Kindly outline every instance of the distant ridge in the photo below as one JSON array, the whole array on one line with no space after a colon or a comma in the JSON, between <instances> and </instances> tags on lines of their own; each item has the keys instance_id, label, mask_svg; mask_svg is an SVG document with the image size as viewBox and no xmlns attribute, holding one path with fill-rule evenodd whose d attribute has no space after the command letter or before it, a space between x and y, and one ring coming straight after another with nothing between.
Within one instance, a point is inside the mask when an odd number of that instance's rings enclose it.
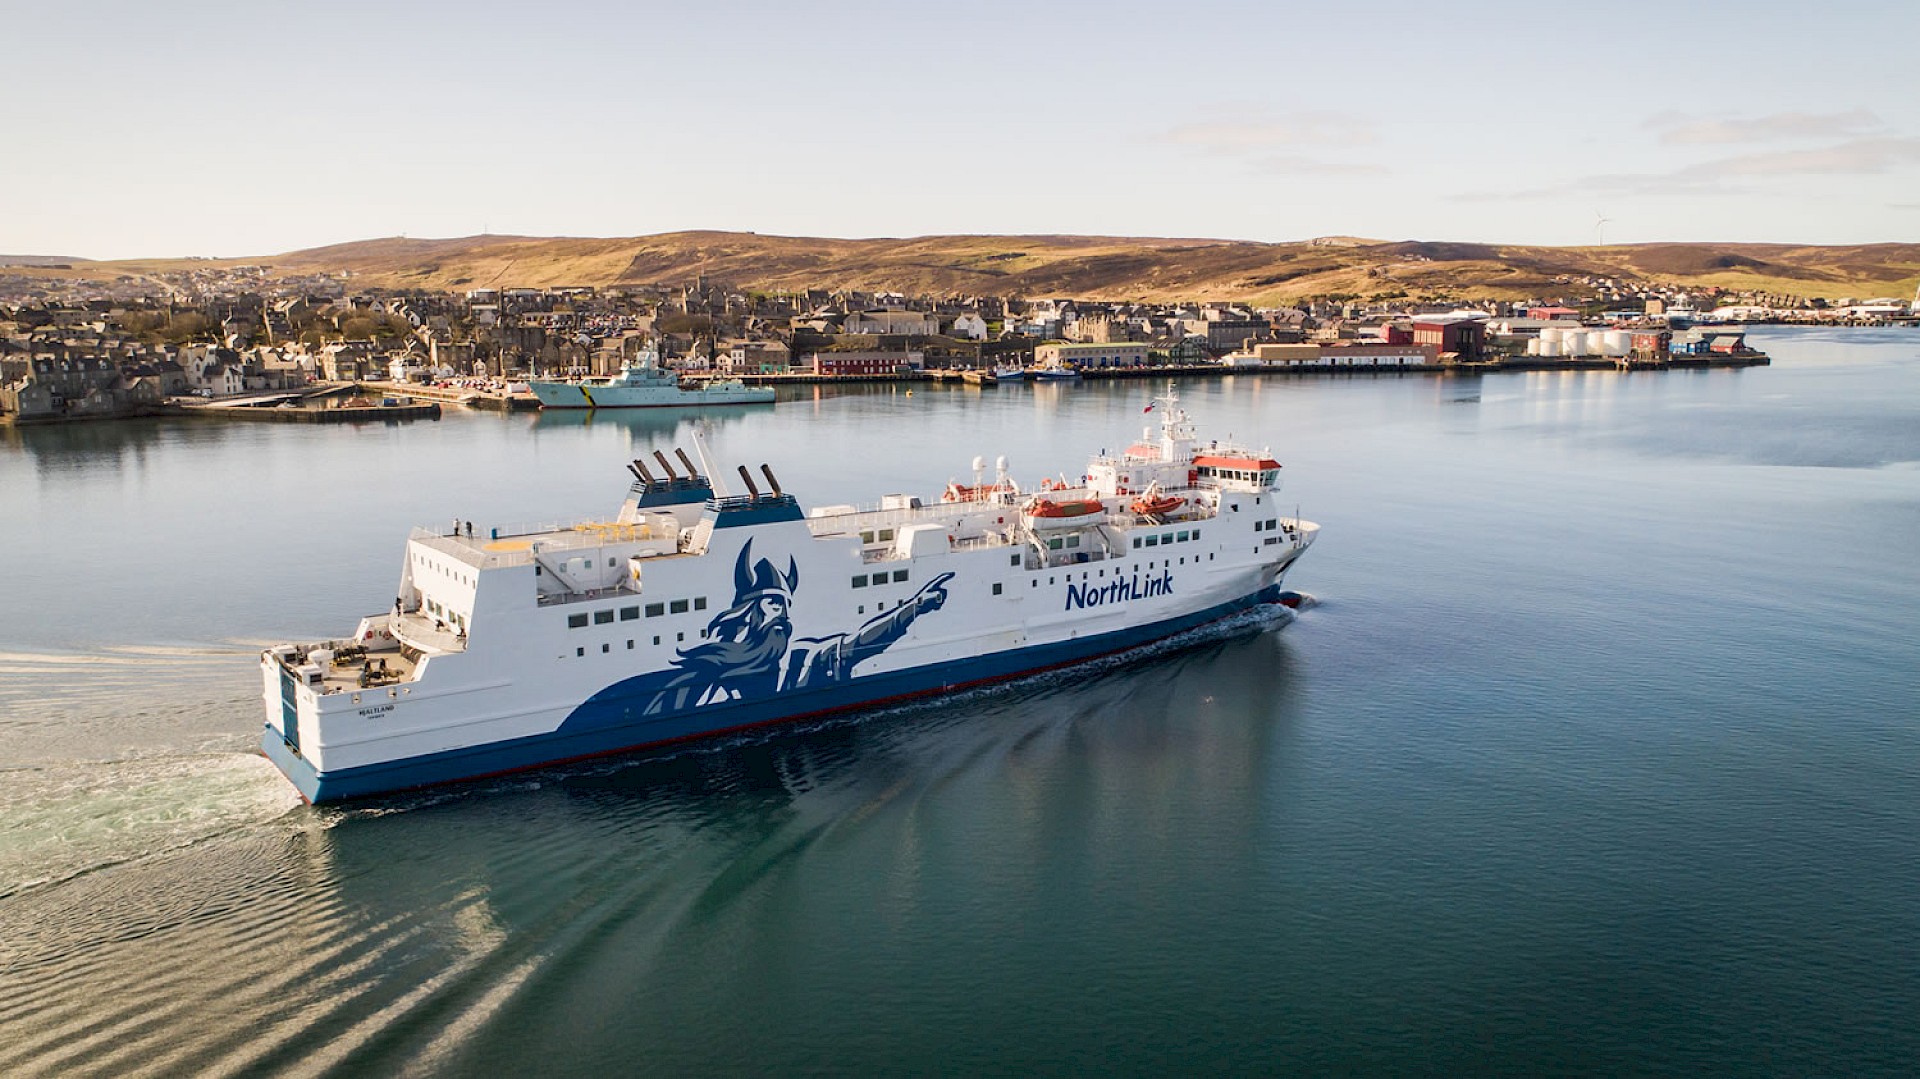
<instances>
[{"instance_id":1,"label":"distant ridge","mask_svg":"<svg viewBox=\"0 0 1920 1079\"><path fill-rule=\"evenodd\" d=\"M77 257L32 255L0 255L0 267L35 267L68 266L88 263L92 260Z\"/></svg>"},{"instance_id":2,"label":"distant ridge","mask_svg":"<svg viewBox=\"0 0 1920 1079\"><path fill-rule=\"evenodd\" d=\"M848 289L943 295L997 294L1118 300L1287 302L1305 296L1435 299L1551 297L1582 292L1578 278L1608 277L1620 281L1837 298L1911 294L1920 279L1920 244L1811 245L1691 242L1562 247L1423 240L1392 241L1336 236L1280 244L1218 239L1045 235L972 235L858 239L787 237L742 232L686 231L628 238L564 238L485 235L438 239L381 238L246 259L92 262L46 258L39 262L71 262L73 268L42 273L88 277L251 263L282 275L349 271L365 287L459 290L479 288L682 284L700 275L748 290Z\"/></svg>"}]
</instances>

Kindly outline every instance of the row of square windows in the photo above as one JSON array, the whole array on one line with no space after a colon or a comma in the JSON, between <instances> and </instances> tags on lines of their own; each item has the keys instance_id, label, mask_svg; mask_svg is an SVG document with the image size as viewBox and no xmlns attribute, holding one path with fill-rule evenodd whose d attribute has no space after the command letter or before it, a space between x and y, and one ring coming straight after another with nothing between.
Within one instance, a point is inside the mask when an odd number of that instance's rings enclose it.
<instances>
[{"instance_id":1,"label":"row of square windows","mask_svg":"<svg viewBox=\"0 0 1920 1079\"><path fill-rule=\"evenodd\" d=\"M891 576L886 572L879 572L868 575L854 575L851 580L852 588L867 588L870 582L875 587L889 583L889 578L894 584L908 581L909 571L904 569L891 571Z\"/></svg>"},{"instance_id":2,"label":"row of square windows","mask_svg":"<svg viewBox=\"0 0 1920 1079\"><path fill-rule=\"evenodd\" d=\"M1141 537L1137 536L1133 538L1132 547L1137 549L1143 546L1150 547L1180 542L1197 541L1202 537L1198 528L1190 531L1184 530Z\"/></svg>"},{"instance_id":3,"label":"row of square windows","mask_svg":"<svg viewBox=\"0 0 1920 1079\"><path fill-rule=\"evenodd\" d=\"M611 650L611 643L602 643L599 650L603 654L609 654ZM627 639L625 643L626 650L634 650L636 645L635 639ZM583 657L587 654L584 646L576 647L576 658ZM657 646L662 645L662 636L656 634L652 639L652 645ZM675 642L685 642L685 632L677 632L675 636Z\"/></svg>"},{"instance_id":4,"label":"row of square windows","mask_svg":"<svg viewBox=\"0 0 1920 1079\"><path fill-rule=\"evenodd\" d=\"M690 600L680 599L646 604L644 608L645 617L659 617L670 613L675 614L706 610L708 605L707 597L695 597ZM572 614L568 615L568 627L572 629L585 628L590 624L597 625L611 624L616 620L616 608L606 608L597 611ZM636 605L617 608L618 621L630 621L640 619L643 607Z\"/></svg>"}]
</instances>

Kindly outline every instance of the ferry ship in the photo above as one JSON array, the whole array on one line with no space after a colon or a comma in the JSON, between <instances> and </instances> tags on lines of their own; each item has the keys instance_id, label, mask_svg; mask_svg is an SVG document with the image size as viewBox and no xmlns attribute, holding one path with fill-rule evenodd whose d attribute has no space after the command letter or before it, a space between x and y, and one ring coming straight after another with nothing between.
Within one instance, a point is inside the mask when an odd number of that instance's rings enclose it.
<instances>
[{"instance_id":1,"label":"ferry ship","mask_svg":"<svg viewBox=\"0 0 1920 1079\"><path fill-rule=\"evenodd\" d=\"M617 375L575 382L533 381L529 386L543 408L572 409L660 407L770 403L776 398L772 387L749 387L737 379L710 381L695 387L682 386L678 373L660 367L657 352L644 351Z\"/></svg>"},{"instance_id":2,"label":"ferry ship","mask_svg":"<svg viewBox=\"0 0 1920 1079\"><path fill-rule=\"evenodd\" d=\"M276 646L263 652L264 751L313 804L458 781L957 690L1136 648L1265 604L1285 602L1281 581L1319 531L1280 506L1280 465L1267 451L1200 440L1171 390L1146 407L1161 419L1122 453L1093 456L1077 486L1054 480L1029 491L1011 479L1002 458L990 478L977 457L971 483L952 482L938 498L886 494L875 507L821 506L806 513L765 464L723 477L697 434L698 467L682 449L631 462L628 495L614 517L540 526L413 530L392 608L362 617L350 638Z\"/></svg>"}]
</instances>

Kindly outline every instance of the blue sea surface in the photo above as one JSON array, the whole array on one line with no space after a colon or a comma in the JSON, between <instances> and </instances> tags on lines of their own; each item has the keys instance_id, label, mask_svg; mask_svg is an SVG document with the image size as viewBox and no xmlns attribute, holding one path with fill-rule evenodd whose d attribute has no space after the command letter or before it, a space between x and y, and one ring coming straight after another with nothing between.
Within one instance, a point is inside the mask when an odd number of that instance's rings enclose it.
<instances>
[{"instance_id":1,"label":"blue sea surface","mask_svg":"<svg viewBox=\"0 0 1920 1079\"><path fill-rule=\"evenodd\" d=\"M694 415L448 416L438 422L347 428L157 421L0 432L0 1074L498 1074L1219 1073L1913 1075L1920 1060L1920 331L1771 329L1749 335L1774 365L1742 370L1228 377L1179 384L1203 432L1270 443L1301 513L1325 529L1287 583L1320 599L1287 627L1248 618L1152 654L864 716L342 807L308 808L251 748L261 722L258 647L340 633L390 600L409 526L551 520L612 509L631 457L689 442ZM1086 454L1130 442L1156 385L784 389L778 405L712 413L711 442L722 461L770 464L803 505L871 501L882 492L932 493L1001 453L1021 478L1080 473Z\"/></svg>"}]
</instances>

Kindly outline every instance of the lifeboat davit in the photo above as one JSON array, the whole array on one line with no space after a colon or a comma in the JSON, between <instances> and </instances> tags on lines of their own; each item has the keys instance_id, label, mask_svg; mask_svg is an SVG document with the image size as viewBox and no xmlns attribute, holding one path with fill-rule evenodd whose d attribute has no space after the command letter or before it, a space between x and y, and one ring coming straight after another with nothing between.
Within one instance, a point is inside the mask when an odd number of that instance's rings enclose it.
<instances>
[{"instance_id":1,"label":"lifeboat davit","mask_svg":"<svg viewBox=\"0 0 1920 1079\"><path fill-rule=\"evenodd\" d=\"M1186 499L1170 496L1144 497L1134 500L1130 507L1133 512L1141 515L1156 516L1170 512L1185 503Z\"/></svg>"}]
</instances>

